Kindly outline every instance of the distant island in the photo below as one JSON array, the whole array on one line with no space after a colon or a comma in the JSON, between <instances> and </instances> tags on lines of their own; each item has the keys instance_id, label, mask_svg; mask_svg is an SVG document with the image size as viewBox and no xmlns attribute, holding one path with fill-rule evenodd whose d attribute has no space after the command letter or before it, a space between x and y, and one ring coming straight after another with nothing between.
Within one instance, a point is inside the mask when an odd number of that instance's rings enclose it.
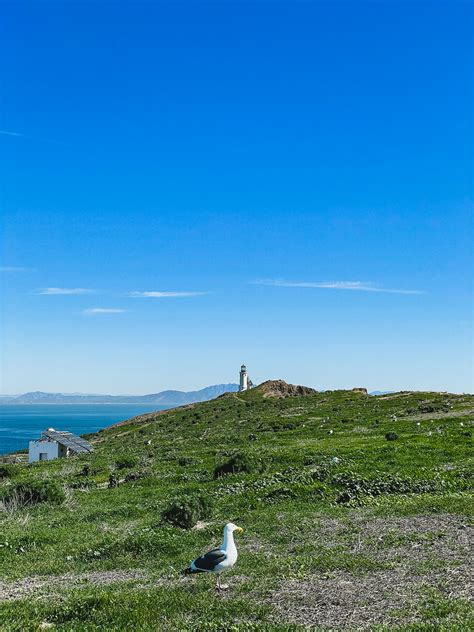
<instances>
[{"instance_id":1,"label":"distant island","mask_svg":"<svg viewBox=\"0 0 474 632\"><path fill-rule=\"evenodd\" d=\"M167 390L152 394L138 395L116 395L69 393L50 393L38 391L25 393L20 395L0 396L0 405L11 404L23 405L28 404L152 404L176 406L212 400L227 392L235 392L239 391L239 385L234 383L209 386L200 390L187 392L175 390Z\"/></svg>"}]
</instances>

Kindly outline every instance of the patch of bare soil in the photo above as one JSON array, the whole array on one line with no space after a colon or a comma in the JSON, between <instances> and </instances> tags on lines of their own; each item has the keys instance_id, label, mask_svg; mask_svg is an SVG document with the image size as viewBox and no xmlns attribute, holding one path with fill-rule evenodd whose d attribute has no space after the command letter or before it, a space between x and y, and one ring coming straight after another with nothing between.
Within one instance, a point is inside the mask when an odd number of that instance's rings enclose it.
<instances>
[{"instance_id":1,"label":"patch of bare soil","mask_svg":"<svg viewBox=\"0 0 474 632\"><path fill-rule=\"evenodd\" d=\"M397 393L389 394L385 394L373 396L378 399L383 400L387 400L405 398L410 397L415 393L411 391L402 391Z\"/></svg>"},{"instance_id":2,"label":"patch of bare soil","mask_svg":"<svg viewBox=\"0 0 474 632\"><path fill-rule=\"evenodd\" d=\"M402 420L416 420L447 419L463 417L472 417L474 414L474 409L465 409L467 410L444 411L423 413L405 416Z\"/></svg>"},{"instance_id":3,"label":"patch of bare soil","mask_svg":"<svg viewBox=\"0 0 474 632\"><path fill-rule=\"evenodd\" d=\"M315 529L315 538L325 547L344 545L348 553L358 553L383 562L386 569L357 574L342 570L326 573L318 572L303 581L293 580L285 582L269 596L269 601L286 621L310 628L317 627L332 630L362 630L378 625L403 625L416 622L419 599L427 589L435 589L445 596L468 599L474 597L474 587L470 561L472 557L472 528L464 517L449 514L396 518L376 518L355 514L347 521L335 519L322 519Z\"/></svg>"},{"instance_id":4,"label":"patch of bare soil","mask_svg":"<svg viewBox=\"0 0 474 632\"><path fill-rule=\"evenodd\" d=\"M287 621L309 627L317 626L331 630L352 629L366 629L376 625L388 625L393 624L402 625L417 621L417 597L423 589L436 588L449 596L466 597L465 578L469 565L452 569L447 573L430 573L422 578L412 576L408 568L399 568L388 571L378 571L359 577L344 571L334 572L330 578L318 577L305 581L288 581L273 595L271 601ZM403 611L403 615L394 616L394 611Z\"/></svg>"},{"instance_id":5,"label":"patch of bare soil","mask_svg":"<svg viewBox=\"0 0 474 632\"><path fill-rule=\"evenodd\" d=\"M102 571L78 574L66 574L58 576L36 576L24 578L14 582L8 583L0 582L0 601L19 599L33 595L42 594L49 594L60 588L69 588L81 585L102 585L146 579L146 573L138 569L129 571L122 570Z\"/></svg>"}]
</instances>

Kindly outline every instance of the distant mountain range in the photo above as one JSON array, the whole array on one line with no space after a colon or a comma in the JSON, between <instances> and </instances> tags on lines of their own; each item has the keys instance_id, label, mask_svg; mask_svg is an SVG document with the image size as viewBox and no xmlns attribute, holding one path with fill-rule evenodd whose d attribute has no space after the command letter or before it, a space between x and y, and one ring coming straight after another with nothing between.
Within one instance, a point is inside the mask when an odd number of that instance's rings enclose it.
<instances>
[{"instance_id":1,"label":"distant mountain range","mask_svg":"<svg viewBox=\"0 0 474 632\"><path fill-rule=\"evenodd\" d=\"M375 396L379 395L383 395L387 394L394 393L394 391L385 391L375 390L377 391L372 391L368 394L371 395Z\"/></svg>"},{"instance_id":2,"label":"distant mountain range","mask_svg":"<svg viewBox=\"0 0 474 632\"><path fill-rule=\"evenodd\" d=\"M228 384L220 384L207 387L200 390L187 392L174 390L168 390L152 394L142 395L120 395L84 394L76 393L72 394L64 393L29 392L24 394L11 396L0 396L0 404L81 404L151 404L176 406L205 401L213 399L227 392L236 392L239 388L238 384L232 383Z\"/></svg>"}]
</instances>

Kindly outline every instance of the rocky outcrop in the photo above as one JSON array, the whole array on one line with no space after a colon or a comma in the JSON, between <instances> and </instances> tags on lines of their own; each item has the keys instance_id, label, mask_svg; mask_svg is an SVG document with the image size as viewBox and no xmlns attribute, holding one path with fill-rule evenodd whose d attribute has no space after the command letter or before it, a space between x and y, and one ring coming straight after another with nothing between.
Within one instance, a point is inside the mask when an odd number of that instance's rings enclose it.
<instances>
[{"instance_id":1,"label":"rocky outcrop","mask_svg":"<svg viewBox=\"0 0 474 632\"><path fill-rule=\"evenodd\" d=\"M352 392L356 392L366 394L367 396L368 392L367 389L362 387L356 387L352 389Z\"/></svg>"},{"instance_id":2,"label":"rocky outcrop","mask_svg":"<svg viewBox=\"0 0 474 632\"><path fill-rule=\"evenodd\" d=\"M306 396L314 394L318 391L309 387L298 385L289 384L282 380L270 380L261 384L251 391L257 391L262 393L264 397L275 397L279 398L290 397Z\"/></svg>"}]
</instances>

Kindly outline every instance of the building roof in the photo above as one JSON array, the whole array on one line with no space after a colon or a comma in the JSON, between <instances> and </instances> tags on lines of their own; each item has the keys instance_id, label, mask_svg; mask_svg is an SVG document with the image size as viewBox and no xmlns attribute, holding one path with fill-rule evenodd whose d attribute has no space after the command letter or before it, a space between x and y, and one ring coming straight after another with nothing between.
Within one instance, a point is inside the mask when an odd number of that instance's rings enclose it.
<instances>
[{"instance_id":1,"label":"building roof","mask_svg":"<svg viewBox=\"0 0 474 632\"><path fill-rule=\"evenodd\" d=\"M77 453L87 453L93 451L93 446L86 440L70 432L64 431L58 431L53 429L49 429L42 432L42 437L55 441Z\"/></svg>"}]
</instances>

